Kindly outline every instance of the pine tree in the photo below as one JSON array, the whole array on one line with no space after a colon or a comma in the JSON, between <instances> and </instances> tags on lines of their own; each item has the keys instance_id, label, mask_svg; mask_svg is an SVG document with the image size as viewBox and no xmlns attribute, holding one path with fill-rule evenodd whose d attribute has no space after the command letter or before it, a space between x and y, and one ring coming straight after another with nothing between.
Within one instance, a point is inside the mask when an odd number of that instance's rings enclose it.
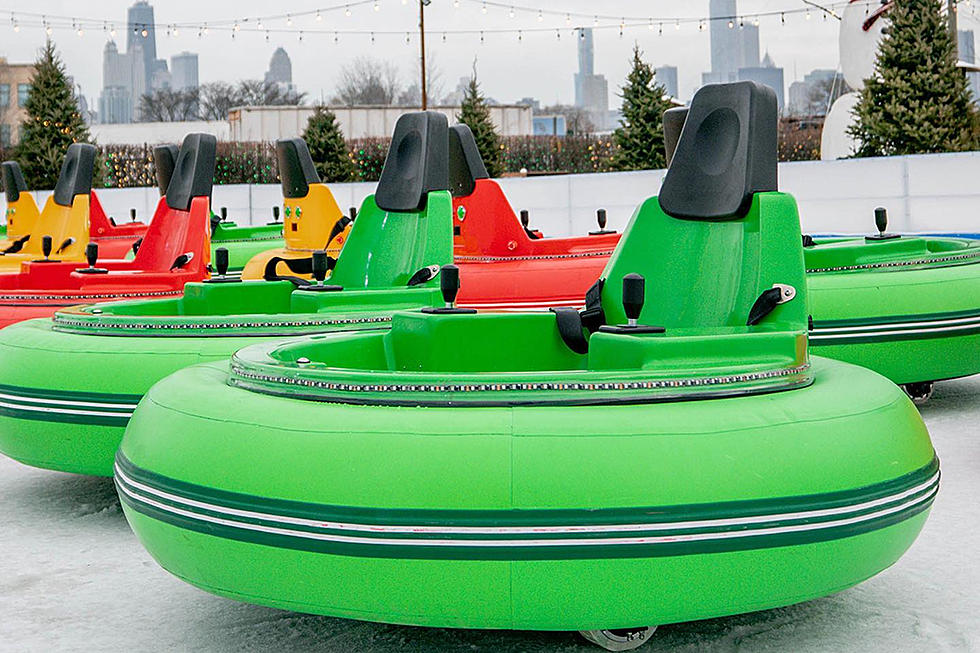
<instances>
[{"instance_id":1,"label":"pine tree","mask_svg":"<svg viewBox=\"0 0 980 653\"><path fill-rule=\"evenodd\" d=\"M859 142L856 157L972 150L977 146L977 110L971 99L964 74L956 66L955 50L942 9L942 0L897 0L888 13L890 24L885 28L875 63L875 74L866 83L854 112L855 120L847 132Z\"/></svg>"},{"instance_id":2,"label":"pine tree","mask_svg":"<svg viewBox=\"0 0 980 653\"><path fill-rule=\"evenodd\" d=\"M91 138L78 106L72 83L66 72L65 67L52 42L48 39L36 62L25 106L27 117L21 126L20 141L15 150L15 155L21 166L29 188L53 188L57 180L62 162L69 145L78 142L90 142Z\"/></svg>"},{"instance_id":3,"label":"pine tree","mask_svg":"<svg viewBox=\"0 0 980 653\"><path fill-rule=\"evenodd\" d=\"M503 171L503 163L501 139L497 133L491 118L490 108L480 90L475 69L466 87L461 104L461 112L458 117L459 122L468 125L473 133L478 148L488 172L491 177L498 177Z\"/></svg>"},{"instance_id":4,"label":"pine tree","mask_svg":"<svg viewBox=\"0 0 980 653\"><path fill-rule=\"evenodd\" d=\"M614 131L613 139L618 148L613 160L613 167L618 170L660 169L666 166L666 158L663 129L663 113L671 107L665 87L655 81L654 69L642 59L642 53L638 46L634 46L631 70L622 89L622 117L619 127Z\"/></svg>"},{"instance_id":5,"label":"pine tree","mask_svg":"<svg viewBox=\"0 0 980 653\"><path fill-rule=\"evenodd\" d=\"M345 182L353 179L355 171L346 142L334 113L325 106L317 104L302 136L307 144L321 179L325 182Z\"/></svg>"}]
</instances>

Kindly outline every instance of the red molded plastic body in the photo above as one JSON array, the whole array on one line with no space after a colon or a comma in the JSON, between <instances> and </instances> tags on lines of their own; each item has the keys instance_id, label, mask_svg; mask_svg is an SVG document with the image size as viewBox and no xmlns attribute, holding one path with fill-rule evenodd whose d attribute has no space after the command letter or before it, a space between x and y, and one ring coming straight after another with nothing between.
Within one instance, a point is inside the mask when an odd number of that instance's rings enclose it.
<instances>
[{"instance_id":1,"label":"red molded plastic body","mask_svg":"<svg viewBox=\"0 0 980 653\"><path fill-rule=\"evenodd\" d=\"M492 179L476 179L474 192L467 196L453 198L454 250L456 263L460 269L461 285L458 302L462 306L487 309L541 310L561 306L583 307L586 291L599 277L620 238L618 233L562 238L530 238L498 184Z\"/></svg>"},{"instance_id":2,"label":"red molded plastic body","mask_svg":"<svg viewBox=\"0 0 980 653\"><path fill-rule=\"evenodd\" d=\"M29 318L49 316L61 307L93 302L179 295L186 282L203 280L207 276L210 253L209 231L210 219L209 201L207 197L195 197L188 211L177 211L168 206L162 197L134 260L104 257L102 249L96 267L109 270L104 274L88 274L77 272L87 264L75 262L25 262L18 273L0 275L0 327ZM171 269L179 256L190 254L190 260L180 268Z\"/></svg>"},{"instance_id":3,"label":"red molded plastic body","mask_svg":"<svg viewBox=\"0 0 980 653\"><path fill-rule=\"evenodd\" d=\"M134 242L145 235L148 228L146 223L135 221L131 221L114 225L107 216L95 191L90 193L90 241L98 244L100 258L113 259L123 259L131 249Z\"/></svg>"}]
</instances>

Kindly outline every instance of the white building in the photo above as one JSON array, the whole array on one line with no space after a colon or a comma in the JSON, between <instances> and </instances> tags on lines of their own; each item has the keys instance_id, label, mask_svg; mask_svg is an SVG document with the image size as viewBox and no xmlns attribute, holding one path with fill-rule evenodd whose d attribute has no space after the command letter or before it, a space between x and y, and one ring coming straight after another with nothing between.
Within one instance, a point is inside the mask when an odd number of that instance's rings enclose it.
<instances>
[{"instance_id":1,"label":"white building","mask_svg":"<svg viewBox=\"0 0 980 653\"><path fill-rule=\"evenodd\" d=\"M313 113L313 108L304 106L267 106L263 107L241 107L232 109L229 114L230 138L234 141L269 141L300 136L305 129L309 118ZM418 107L388 106L366 106L362 107L331 107L346 138L376 138L389 137L399 116L409 111L419 111ZM496 105L490 107L491 118L499 133L504 136L533 135L532 107L525 105ZM461 110L460 106L429 106L429 110L444 113L451 123L455 123Z\"/></svg>"}]
</instances>

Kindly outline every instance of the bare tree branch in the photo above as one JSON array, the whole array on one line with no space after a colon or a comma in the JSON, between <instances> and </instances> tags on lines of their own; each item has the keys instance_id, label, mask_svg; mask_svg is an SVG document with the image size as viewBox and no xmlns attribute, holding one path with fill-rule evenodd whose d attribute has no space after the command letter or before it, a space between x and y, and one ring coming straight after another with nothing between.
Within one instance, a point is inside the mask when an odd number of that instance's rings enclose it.
<instances>
[{"instance_id":1,"label":"bare tree branch","mask_svg":"<svg viewBox=\"0 0 980 653\"><path fill-rule=\"evenodd\" d=\"M360 56L341 70L341 78L335 101L348 106L359 105L391 105L395 103L401 89L397 68L390 62Z\"/></svg>"}]
</instances>

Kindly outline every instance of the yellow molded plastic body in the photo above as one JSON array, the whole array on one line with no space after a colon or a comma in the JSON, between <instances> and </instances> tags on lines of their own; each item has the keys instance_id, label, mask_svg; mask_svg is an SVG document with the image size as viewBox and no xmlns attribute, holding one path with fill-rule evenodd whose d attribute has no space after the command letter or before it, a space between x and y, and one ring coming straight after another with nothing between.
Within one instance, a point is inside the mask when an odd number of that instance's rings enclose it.
<instances>
[{"instance_id":1,"label":"yellow molded plastic body","mask_svg":"<svg viewBox=\"0 0 980 653\"><path fill-rule=\"evenodd\" d=\"M273 258L294 259L307 258L316 250L325 249L329 256L336 258L347 238L350 228L350 223L331 239L330 235L334 227L343 215L329 187L321 183L309 185L309 193L303 198L285 198L283 229L285 247L268 250L252 258L243 269L242 279L262 279L268 261ZM288 270L285 265L280 265L277 273L310 279L310 275L298 274Z\"/></svg>"},{"instance_id":2,"label":"yellow molded plastic body","mask_svg":"<svg viewBox=\"0 0 980 653\"><path fill-rule=\"evenodd\" d=\"M44 236L51 236L52 242L51 259L63 261L83 261L85 249L89 241L89 217L90 197L87 193L74 196L71 207L56 204L53 196L48 198L31 232L31 236L20 252L0 257L0 272L18 272L22 262L43 259L42 242ZM27 193L22 193L22 197L28 197ZM66 244L70 239L74 239L70 244Z\"/></svg>"}]
</instances>

